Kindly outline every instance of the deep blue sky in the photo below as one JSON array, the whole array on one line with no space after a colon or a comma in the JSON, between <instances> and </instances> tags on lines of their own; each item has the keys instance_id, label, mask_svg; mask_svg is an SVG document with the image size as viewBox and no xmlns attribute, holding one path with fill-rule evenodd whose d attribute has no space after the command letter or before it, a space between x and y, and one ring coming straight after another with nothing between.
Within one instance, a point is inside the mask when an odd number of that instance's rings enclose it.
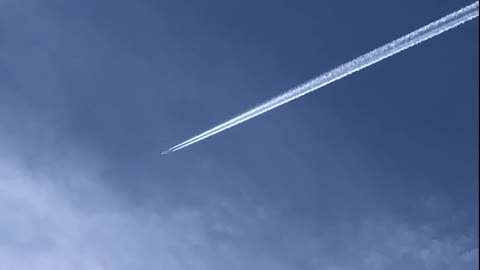
<instances>
[{"instance_id":1,"label":"deep blue sky","mask_svg":"<svg viewBox=\"0 0 480 270\"><path fill-rule=\"evenodd\" d=\"M456 269L477 269L478 260L478 19L468 23L320 90L207 140L167 156L159 155L162 151L302 82L471 3L463 0L387 1L300 1L296 0L240 1L151 1L98 0L66 1L2 0L0 5L0 138L20 159L35 163L36 157L47 163L64 157L63 145L70 145L74 152L88 152L89 160L101 159L101 176L90 179L115 195L108 209L114 213L120 205L129 209L149 209L152 215L183 210L218 209L217 200L228 201L231 211L220 215L218 222L242 231L241 237L225 232L221 237L211 232L207 221L203 250L224 263L218 264L208 256L189 253L173 260L188 261L198 255L205 268L190 265L188 269L268 269ZM92 261L107 268L128 269L128 264L112 263L100 253ZM211 246L225 240L237 261ZM138 246L149 249L136 260L153 262L157 255L138 240ZM402 243L406 231L415 238L408 244ZM23 268L0 250L0 258L11 259L13 267ZM140 269L158 269L159 264L151 263ZM176 265L160 269L185 269ZM208 218L199 213L202 225ZM100 246L108 249L109 239Z\"/></svg>"}]
</instances>

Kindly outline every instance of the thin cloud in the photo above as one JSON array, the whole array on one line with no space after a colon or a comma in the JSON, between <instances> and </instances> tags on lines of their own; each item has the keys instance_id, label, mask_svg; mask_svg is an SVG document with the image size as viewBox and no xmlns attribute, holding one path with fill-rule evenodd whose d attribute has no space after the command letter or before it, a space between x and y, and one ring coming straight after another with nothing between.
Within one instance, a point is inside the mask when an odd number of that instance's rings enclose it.
<instances>
[{"instance_id":1,"label":"thin cloud","mask_svg":"<svg viewBox=\"0 0 480 270\"><path fill-rule=\"evenodd\" d=\"M156 202L169 211L157 210L156 204L132 204L110 188L101 173L105 165L98 156L77 147L49 142L58 142L59 138L45 142L40 155L31 155L39 149L15 147L33 133L38 143L51 137L52 132L40 132L51 129L37 120L31 120L38 125L23 130L13 123L28 123L27 116L21 121L14 121L0 132L0 160L0 248L1 267L12 270L109 269L159 269L172 270L189 269L193 270L238 269L278 269L282 270L305 269L309 270L326 269L393 269L443 270L478 269L478 243L473 235L442 235L437 232L435 226L419 227L383 216L368 218L358 226L342 225L332 231L318 232L299 230L294 221L281 217L276 210L258 204L229 199L212 193L210 203L205 205L181 207L171 198L163 199L161 188L154 195L159 198ZM0 118L0 125L5 127L5 119L11 119L22 114L4 111L5 118ZM55 151L59 144L63 146L61 151Z\"/></svg>"},{"instance_id":2,"label":"thin cloud","mask_svg":"<svg viewBox=\"0 0 480 270\"><path fill-rule=\"evenodd\" d=\"M314 91L383 60L427 40L443 33L477 17L479 12L479 4L478 1L474 3L412 32L389 43L363 55L337 67L315 78L292 89L257 106L196 136L193 137L165 151L161 154L166 154L177 151L224 131L278 107L303 96Z\"/></svg>"}]
</instances>

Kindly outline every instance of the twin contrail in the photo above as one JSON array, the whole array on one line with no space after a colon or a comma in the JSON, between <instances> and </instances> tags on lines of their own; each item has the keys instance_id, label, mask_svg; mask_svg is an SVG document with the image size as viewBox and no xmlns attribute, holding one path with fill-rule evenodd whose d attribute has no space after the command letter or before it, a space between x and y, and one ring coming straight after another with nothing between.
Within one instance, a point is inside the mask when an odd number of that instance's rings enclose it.
<instances>
[{"instance_id":1,"label":"twin contrail","mask_svg":"<svg viewBox=\"0 0 480 270\"><path fill-rule=\"evenodd\" d=\"M315 78L261 104L248 111L233 118L188 140L173 147L162 153L163 154L174 152L228 129L266 112L311 92L369 66L429 39L479 16L479 3L478 1L442 18L376 49L331 70Z\"/></svg>"}]
</instances>

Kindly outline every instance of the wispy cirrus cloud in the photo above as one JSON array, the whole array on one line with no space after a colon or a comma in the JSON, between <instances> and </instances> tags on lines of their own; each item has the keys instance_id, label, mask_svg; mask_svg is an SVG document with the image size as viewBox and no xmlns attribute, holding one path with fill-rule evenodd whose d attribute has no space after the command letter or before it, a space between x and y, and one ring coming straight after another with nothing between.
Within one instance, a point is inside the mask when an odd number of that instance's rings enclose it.
<instances>
[{"instance_id":1,"label":"wispy cirrus cloud","mask_svg":"<svg viewBox=\"0 0 480 270\"><path fill-rule=\"evenodd\" d=\"M6 127L0 131L0 196L0 267L13 270L30 269L222 269L228 268L233 269L289 269L287 263L257 249L253 236L260 236L265 228L275 217L260 207L250 207L213 195L208 204L195 207L178 207L176 202L163 201L161 188L155 193L157 205L137 205L126 202L106 185L102 175L103 166L100 158L82 149L70 146L50 132L48 125L41 124L40 120L24 114L7 110L3 106L1 126ZM27 143L30 147L24 148L21 143ZM154 210L158 208L168 210Z\"/></svg>"},{"instance_id":2,"label":"wispy cirrus cloud","mask_svg":"<svg viewBox=\"0 0 480 270\"><path fill-rule=\"evenodd\" d=\"M107 185L102 171L107 165L98 156L83 149L61 142L49 126L35 117L6 110L4 105L3 118L0 139L0 200L0 260L2 268L15 270L34 269L165 269L169 270L186 269L200 270L207 269L397 269L439 270L444 269L475 269L478 265L478 242L473 235L443 235L433 226L416 226L385 216L368 217L358 225L344 224L322 233L305 230L294 221L280 216L278 211L255 203L222 197L212 193L208 204L195 206L181 206L170 197L164 197L161 187L155 192L156 204L137 204L127 201ZM22 142L28 142L33 133L37 144L45 146L38 149L21 147ZM17 120L7 124L5 119L12 119L14 114Z\"/></svg>"}]
</instances>

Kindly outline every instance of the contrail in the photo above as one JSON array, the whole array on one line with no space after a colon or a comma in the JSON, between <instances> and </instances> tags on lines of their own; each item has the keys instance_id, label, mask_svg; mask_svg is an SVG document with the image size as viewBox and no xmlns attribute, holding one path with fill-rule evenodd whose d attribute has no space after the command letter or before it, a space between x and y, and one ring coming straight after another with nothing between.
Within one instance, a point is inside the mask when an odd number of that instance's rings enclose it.
<instances>
[{"instance_id":1,"label":"contrail","mask_svg":"<svg viewBox=\"0 0 480 270\"><path fill-rule=\"evenodd\" d=\"M311 80L292 89L257 106L252 109L233 118L188 140L173 147L162 153L163 154L174 152L228 129L266 112L318 89L340 79L365 68L402 51L407 49L477 17L479 14L479 3L478 1L425 26L393 41L331 70Z\"/></svg>"}]
</instances>

